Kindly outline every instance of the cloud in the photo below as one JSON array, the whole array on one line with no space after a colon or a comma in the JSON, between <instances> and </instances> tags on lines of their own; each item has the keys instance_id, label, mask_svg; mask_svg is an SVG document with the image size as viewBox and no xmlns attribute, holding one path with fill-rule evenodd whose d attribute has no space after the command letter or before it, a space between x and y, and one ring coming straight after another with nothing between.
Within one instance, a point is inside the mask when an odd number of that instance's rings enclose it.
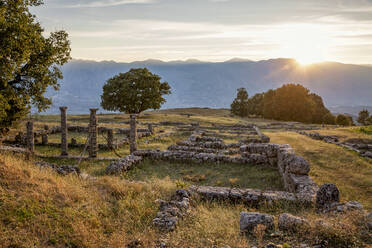
<instances>
[{"instance_id":1,"label":"cloud","mask_svg":"<svg viewBox=\"0 0 372 248\"><path fill-rule=\"evenodd\" d=\"M72 8L93 8L110 7L122 5L133 4L145 4L152 3L156 0L100 0L98 1L82 1L79 3L62 5L57 7Z\"/></svg>"}]
</instances>

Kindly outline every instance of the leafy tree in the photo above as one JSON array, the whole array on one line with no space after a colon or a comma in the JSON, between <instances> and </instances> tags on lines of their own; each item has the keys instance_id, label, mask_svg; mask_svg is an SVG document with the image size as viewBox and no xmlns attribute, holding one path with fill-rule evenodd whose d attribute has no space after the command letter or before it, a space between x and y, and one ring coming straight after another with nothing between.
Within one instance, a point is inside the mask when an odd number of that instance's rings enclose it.
<instances>
[{"instance_id":1,"label":"leafy tree","mask_svg":"<svg viewBox=\"0 0 372 248\"><path fill-rule=\"evenodd\" d=\"M263 105L264 93L257 93L259 94L255 94L253 97L249 98L248 103L248 113L252 115L261 116L263 115Z\"/></svg>"},{"instance_id":2,"label":"leafy tree","mask_svg":"<svg viewBox=\"0 0 372 248\"><path fill-rule=\"evenodd\" d=\"M271 104L272 109L271 111L274 119L285 121L290 121L311 122L314 110L314 104L312 100L309 96L309 90L301 85L297 84L287 84L275 90L275 94Z\"/></svg>"},{"instance_id":3,"label":"leafy tree","mask_svg":"<svg viewBox=\"0 0 372 248\"><path fill-rule=\"evenodd\" d=\"M358 123L359 123L363 125L364 125L368 124L366 123L368 118L369 118L369 111L367 109L363 109L365 110L360 111L358 117L358 121L357 119Z\"/></svg>"},{"instance_id":4,"label":"leafy tree","mask_svg":"<svg viewBox=\"0 0 372 248\"><path fill-rule=\"evenodd\" d=\"M318 95L314 93L312 93L311 92L310 97L314 104L314 109L312 118L312 122L315 123L319 124L323 123L327 124L334 124L334 120L333 123L328 123L331 122L332 122L331 117L332 116L330 112L325 106L321 97ZM328 118L327 122L325 122L325 118Z\"/></svg>"},{"instance_id":5,"label":"leafy tree","mask_svg":"<svg viewBox=\"0 0 372 248\"><path fill-rule=\"evenodd\" d=\"M170 94L170 87L167 82L161 82L161 77L152 73L146 68L141 68L137 69L132 69L125 73L121 73L107 80L106 84L103 87L103 93L101 96L101 105L104 109L112 111L118 111L135 115L149 109L159 109L166 100L162 97L165 95ZM135 151L135 144L136 137L131 136L131 152ZM131 122L131 134L135 133L136 126L135 123Z\"/></svg>"},{"instance_id":6,"label":"leafy tree","mask_svg":"<svg viewBox=\"0 0 372 248\"><path fill-rule=\"evenodd\" d=\"M348 116L341 114L339 114L336 118L336 124L343 126L349 126L351 125L350 118Z\"/></svg>"},{"instance_id":7,"label":"leafy tree","mask_svg":"<svg viewBox=\"0 0 372 248\"><path fill-rule=\"evenodd\" d=\"M366 121L366 125L372 125L372 115L370 116L369 117Z\"/></svg>"},{"instance_id":8,"label":"leafy tree","mask_svg":"<svg viewBox=\"0 0 372 248\"><path fill-rule=\"evenodd\" d=\"M262 105L263 117L269 119L274 119L275 117L275 104L274 102L276 91L270 89L265 93L264 93Z\"/></svg>"},{"instance_id":9,"label":"leafy tree","mask_svg":"<svg viewBox=\"0 0 372 248\"><path fill-rule=\"evenodd\" d=\"M68 34L64 31L57 31L52 33L47 38L43 36L43 29L40 24L36 21L36 17L29 12L29 7L43 5L43 0L0 0L0 131L4 132L14 123L26 115L33 104L40 112L46 109L51 105L51 100L45 97L44 94L49 86L57 90L59 89L58 79L62 79L62 74L58 66L65 64L70 58L70 43L68 39Z\"/></svg>"},{"instance_id":10,"label":"leafy tree","mask_svg":"<svg viewBox=\"0 0 372 248\"><path fill-rule=\"evenodd\" d=\"M323 118L323 123L326 124L332 125L336 124L336 117L330 113L328 113L324 115Z\"/></svg>"},{"instance_id":11,"label":"leafy tree","mask_svg":"<svg viewBox=\"0 0 372 248\"><path fill-rule=\"evenodd\" d=\"M125 73L121 73L107 80L106 84L103 87L103 93L101 96L101 106L106 110L123 112L129 114L138 114L149 109L159 109L166 101L163 96L171 93L170 91L170 87L167 82L161 82L161 77L152 73L146 68L141 68L137 69L132 69Z\"/></svg>"},{"instance_id":12,"label":"leafy tree","mask_svg":"<svg viewBox=\"0 0 372 248\"><path fill-rule=\"evenodd\" d=\"M248 116L248 98L249 100L248 94L245 88L239 88L237 91L237 97L236 97L231 105L231 112L236 115L242 117Z\"/></svg>"}]
</instances>

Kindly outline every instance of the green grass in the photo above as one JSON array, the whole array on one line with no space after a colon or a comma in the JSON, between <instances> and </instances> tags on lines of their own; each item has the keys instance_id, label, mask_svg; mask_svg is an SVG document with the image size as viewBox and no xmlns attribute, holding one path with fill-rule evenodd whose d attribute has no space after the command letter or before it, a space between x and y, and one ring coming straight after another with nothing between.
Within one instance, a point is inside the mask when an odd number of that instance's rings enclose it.
<instances>
[{"instance_id":1,"label":"green grass","mask_svg":"<svg viewBox=\"0 0 372 248\"><path fill-rule=\"evenodd\" d=\"M146 160L132 170L125 173L125 178L137 181L150 181L156 179L164 179L169 178L170 180L186 186L193 185L202 185L247 188L256 188L266 190L283 190L282 182L276 169L262 167L258 166L238 164L227 164L223 163L219 164L205 163L201 164L193 163L182 163L162 161L154 161Z\"/></svg>"},{"instance_id":2,"label":"green grass","mask_svg":"<svg viewBox=\"0 0 372 248\"><path fill-rule=\"evenodd\" d=\"M368 135L372 135L372 125L368 125L370 126L359 127L357 128L353 128L353 131L360 133L366 134Z\"/></svg>"},{"instance_id":3,"label":"green grass","mask_svg":"<svg viewBox=\"0 0 372 248\"><path fill-rule=\"evenodd\" d=\"M315 140L305 136L292 132L278 132L276 133L266 133L271 139L271 143L289 144L295 149L296 153L302 156L308 161L310 162L311 168L310 174L317 184L320 185L324 183L334 183L339 187L341 194L341 199L344 201L349 201L353 200L361 202L367 210L372 210L372 165L371 160L360 157L358 154L338 146ZM333 133L337 132L337 130L329 130ZM347 132L346 130L341 132Z\"/></svg>"}]
</instances>

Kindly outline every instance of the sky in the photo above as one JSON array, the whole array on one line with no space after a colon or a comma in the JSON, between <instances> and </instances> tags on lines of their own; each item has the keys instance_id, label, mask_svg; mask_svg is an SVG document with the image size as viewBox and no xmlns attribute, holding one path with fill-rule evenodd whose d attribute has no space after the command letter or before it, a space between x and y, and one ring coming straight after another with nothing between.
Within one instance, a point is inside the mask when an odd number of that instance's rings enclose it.
<instances>
[{"instance_id":1,"label":"sky","mask_svg":"<svg viewBox=\"0 0 372 248\"><path fill-rule=\"evenodd\" d=\"M306 64L325 61L334 61L353 64L372 64L372 0L233 0L44 0L44 6L31 8L45 29L45 34L62 29L68 31L71 42L72 58L101 61L112 60L120 62L128 62L152 59L159 59L165 61L196 59L206 61L224 61L234 58L257 60L276 58L295 58L299 63Z\"/></svg>"}]
</instances>

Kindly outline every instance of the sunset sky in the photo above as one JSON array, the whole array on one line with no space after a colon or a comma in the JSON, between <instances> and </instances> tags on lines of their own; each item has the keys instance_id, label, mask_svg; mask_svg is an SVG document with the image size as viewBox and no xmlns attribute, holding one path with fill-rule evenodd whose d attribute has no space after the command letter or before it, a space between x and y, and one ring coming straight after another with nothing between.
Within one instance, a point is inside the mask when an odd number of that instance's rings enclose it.
<instances>
[{"instance_id":1,"label":"sunset sky","mask_svg":"<svg viewBox=\"0 0 372 248\"><path fill-rule=\"evenodd\" d=\"M357 64L372 64L372 0L317 0L313 1L299 0L263 0L257 1L243 0L46 0L45 5L32 9L47 32L63 29L69 33L72 44L72 56L77 59L110 60L125 62L150 59L175 60L196 59L210 61L222 61L237 57L254 60L283 57L296 59L303 64L322 61L336 61Z\"/></svg>"}]
</instances>

